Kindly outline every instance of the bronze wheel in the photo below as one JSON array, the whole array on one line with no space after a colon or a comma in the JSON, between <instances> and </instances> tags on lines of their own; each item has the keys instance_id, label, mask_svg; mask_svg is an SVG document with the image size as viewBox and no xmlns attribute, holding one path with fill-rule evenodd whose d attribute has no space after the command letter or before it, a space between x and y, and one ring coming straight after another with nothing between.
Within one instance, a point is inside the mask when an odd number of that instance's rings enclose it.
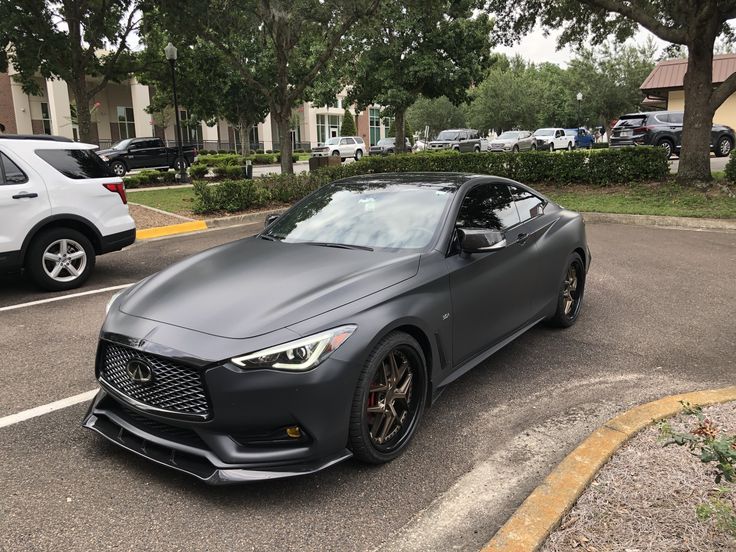
<instances>
[{"instance_id":1,"label":"bronze wheel","mask_svg":"<svg viewBox=\"0 0 736 552\"><path fill-rule=\"evenodd\" d=\"M560 288L558 296L557 308L555 313L549 320L551 324L560 327L568 327L573 325L576 321L580 312L582 304L586 273L582 259L579 254L574 253L568 258L567 267Z\"/></svg>"}]
</instances>

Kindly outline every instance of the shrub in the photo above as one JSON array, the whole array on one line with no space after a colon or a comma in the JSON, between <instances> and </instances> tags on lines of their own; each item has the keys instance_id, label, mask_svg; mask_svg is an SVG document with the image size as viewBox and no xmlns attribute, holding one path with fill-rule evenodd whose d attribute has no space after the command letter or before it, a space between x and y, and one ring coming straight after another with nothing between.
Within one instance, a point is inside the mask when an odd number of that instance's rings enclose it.
<instances>
[{"instance_id":1,"label":"shrub","mask_svg":"<svg viewBox=\"0 0 736 552\"><path fill-rule=\"evenodd\" d=\"M157 180L165 184L177 182L177 171L160 171L158 174Z\"/></svg>"},{"instance_id":2,"label":"shrub","mask_svg":"<svg viewBox=\"0 0 736 552\"><path fill-rule=\"evenodd\" d=\"M292 162L296 163L299 159L298 155L294 154L292 154ZM279 163L281 162L281 154L280 154L276 156L276 162Z\"/></svg>"},{"instance_id":3,"label":"shrub","mask_svg":"<svg viewBox=\"0 0 736 552\"><path fill-rule=\"evenodd\" d=\"M273 150L269 149L264 152L267 154L272 154L273 152Z\"/></svg>"},{"instance_id":4,"label":"shrub","mask_svg":"<svg viewBox=\"0 0 736 552\"><path fill-rule=\"evenodd\" d=\"M123 179L126 189L130 189L139 188L141 184L140 179L136 176L130 176L132 177L127 177L123 178Z\"/></svg>"},{"instance_id":5,"label":"shrub","mask_svg":"<svg viewBox=\"0 0 736 552\"><path fill-rule=\"evenodd\" d=\"M206 165L200 164L195 164L190 167L189 171L192 178L196 179L200 179L204 177L207 173L209 169Z\"/></svg>"},{"instance_id":6,"label":"shrub","mask_svg":"<svg viewBox=\"0 0 736 552\"><path fill-rule=\"evenodd\" d=\"M240 179L245 177L245 171L246 167L243 165L231 165L224 167L224 176L228 178L236 179Z\"/></svg>"},{"instance_id":7,"label":"shrub","mask_svg":"<svg viewBox=\"0 0 736 552\"><path fill-rule=\"evenodd\" d=\"M255 154L264 154L264 150L262 149L256 149L255 152Z\"/></svg>"},{"instance_id":8,"label":"shrub","mask_svg":"<svg viewBox=\"0 0 736 552\"><path fill-rule=\"evenodd\" d=\"M736 150L732 150L730 155L729 160L725 167L725 176L727 180L733 183L736 183Z\"/></svg>"},{"instance_id":9,"label":"shrub","mask_svg":"<svg viewBox=\"0 0 736 552\"><path fill-rule=\"evenodd\" d=\"M276 156L271 154L256 154L252 160L254 164L272 164L276 163Z\"/></svg>"},{"instance_id":10,"label":"shrub","mask_svg":"<svg viewBox=\"0 0 736 552\"><path fill-rule=\"evenodd\" d=\"M594 142L592 145L592 149L605 149L609 148L609 143L607 142Z\"/></svg>"}]
</instances>

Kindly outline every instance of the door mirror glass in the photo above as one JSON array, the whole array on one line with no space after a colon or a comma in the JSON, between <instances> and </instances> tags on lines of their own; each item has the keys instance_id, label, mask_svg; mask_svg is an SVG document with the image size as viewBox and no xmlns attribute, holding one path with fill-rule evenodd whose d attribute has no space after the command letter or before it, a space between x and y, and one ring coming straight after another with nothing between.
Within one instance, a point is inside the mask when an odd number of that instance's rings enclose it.
<instances>
[{"instance_id":1,"label":"door mirror glass","mask_svg":"<svg viewBox=\"0 0 736 552\"><path fill-rule=\"evenodd\" d=\"M264 227L267 227L272 223L279 218L280 215L275 214L271 214L266 217Z\"/></svg>"},{"instance_id":2,"label":"door mirror glass","mask_svg":"<svg viewBox=\"0 0 736 552\"><path fill-rule=\"evenodd\" d=\"M461 250L466 253L475 253L488 252L505 248L506 242L503 232L491 229L475 228L457 228L458 238Z\"/></svg>"}]
</instances>

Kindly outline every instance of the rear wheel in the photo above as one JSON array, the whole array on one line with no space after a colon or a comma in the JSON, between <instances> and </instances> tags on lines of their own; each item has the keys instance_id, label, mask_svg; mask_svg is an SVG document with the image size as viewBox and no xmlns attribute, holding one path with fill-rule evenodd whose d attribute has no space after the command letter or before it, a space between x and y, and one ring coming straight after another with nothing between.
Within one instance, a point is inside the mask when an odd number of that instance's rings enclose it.
<instances>
[{"instance_id":1,"label":"rear wheel","mask_svg":"<svg viewBox=\"0 0 736 552\"><path fill-rule=\"evenodd\" d=\"M548 321L553 325L559 327L568 327L573 325L577 320L582 304L586 277L584 265L582 259L578 253L572 253L567 260L567 267L558 294L557 308L555 314Z\"/></svg>"},{"instance_id":2,"label":"rear wheel","mask_svg":"<svg viewBox=\"0 0 736 552\"><path fill-rule=\"evenodd\" d=\"M722 136L718 141L715 150L715 155L718 157L724 157L728 156L731 152L733 146L732 142L730 138L726 136Z\"/></svg>"},{"instance_id":3,"label":"rear wheel","mask_svg":"<svg viewBox=\"0 0 736 552\"><path fill-rule=\"evenodd\" d=\"M474 148L474 152L476 153L480 153L481 149L480 146L475 146Z\"/></svg>"},{"instance_id":4,"label":"rear wheel","mask_svg":"<svg viewBox=\"0 0 736 552\"><path fill-rule=\"evenodd\" d=\"M34 239L29 248L26 260L25 267L32 280L40 287L49 291L58 291L71 289L81 286L89 277L95 264L95 252L90 240L80 232L69 228L53 228L40 234Z\"/></svg>"},{"instance_id":5,"label":"rear wheel","mask_svg":"<svg viewBox=\"0 0 736 552\"><path fill-rule=\"evenodd\" d=\"M186 170L188 166L188 161L184 158L177 158L174 164L174 169L177 171Z\"/></svg>"},{"instance_id":6,"label":"rear wheel","mask_svg":"<svg viewBox=\"0 0 736 552\"><path fill-rule=\"evenodd\" d=\"M513 146L512 151L513 153L517 153L519 152L519 148L518 145L514 145L516 146Z\"/></svg>"},{"instance_id":7,"label":"rear wheel","mask_svg":"<svg viewBox=\"0 0 736 552\"><path fill-rule=\"evenodd\" d=\"M362 150L358 149L355 153L355 159L356 161L361 159L363 155L363 154Z\"/></svg>"},{"instance_id":8,"label":"rear wheel","mask_svg":"<svg viewBox=\"0 0 736 552\"><path fill-rule=\"evenodd\" d=\"M659 141L657 145L665 150L667 154L667 158L670 158L672 156L674 149L674 145L671 140L667 139L663 139Z\"/></svg>"},{"instance_id":9,"label":"rear wheel","mask_svg":"<svg viewBox=\"0 0 736 552\"><path fill-rule=\"evenodd\" d=\"M550 144L549 147L549 152L553 152L555 151L554 144Z\"/></svg>"},{"instance_id":10,"label":"rear wheel","mask_svg":"<svg viewBox=\"0 0 736 552\"><path fill-rule=\"evenodd\" d=\"M426 362L420 346L414 338L402 332L394 332L380 341L368 358L359 379L353 400L349 432L349 446L356 458L364 462L378 464L387 462L397 457L405 450L414 434L423 413L426 400Z\"/></svg>"}]
</instances>

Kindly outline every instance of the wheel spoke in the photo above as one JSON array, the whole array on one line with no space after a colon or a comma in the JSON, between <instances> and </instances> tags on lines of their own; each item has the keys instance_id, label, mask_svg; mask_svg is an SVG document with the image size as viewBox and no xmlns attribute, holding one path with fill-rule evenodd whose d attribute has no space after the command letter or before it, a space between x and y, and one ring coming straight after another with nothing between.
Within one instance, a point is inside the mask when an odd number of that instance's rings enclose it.
<instances>
[{"instance_id":1,"label":"wheel spoke","mask_svg":"<svg viewBox=\"0 0 736 552\"><path fill-rule=\"evenodd\" d=\"M389 354L389 358L391 373L391 379L390 381L394 386L398 381L399 376L398 371L398 367L396 359L395 352L393 351Z\"/></svg>"},{"instance_id":2,"label":"wheel spoke","mask_svg":"<svg viewBox=\"0 0 736 552\"><path fill-rule=\"evenodd\" d=\"M75 277L79 277L79 271L72 264L68 264L66 267L67 272L71 275Z\"/></svg>"},{"instance_id":3,"label":"wheel spoke","mask_svg":"<svg viewBox=\"0 0 736 552\"><path fill-rule=\"evenodd\" d=\"M80 250L75 252L68 255L69 260L76 260L81 258L85 256L86 254L84 250Z\"/></svg>"},{"instance_id":4,"label":"wheel spoke","mask_svg":"<svg viewBox=\"0 0 736 552\"><path fill-rule=\"evenodd\" d=\"M407 400L407 396L411 388L412 383L413 379L413 376L410 372L401 385L397 387L396 391L394 393L394 400Z\"/></svg>"},{"instance_id":5,"label":"wheel spoke","mask_svg":"<svg viewBox=\"0 0 736 552\"><path fill-rule=\"evenodd\" d=\"M59 241L59 255L63 255L67 253L68 253L68 244L66 239L63 239Z\"/></svg>"},{"instance_id":6,"label":"wheel spoke","mask_svg":"<svg viewBox=\"0 0 736 552\"><path fill-rule=\"evenodd\" d=\"M387 411L383 418L383 423L381 427L380 432L377 438L380 442L384 442L389 434L394 424L395 417L393 412Z\"/></svg>"},{"instance_id":7,"label":"wheel spoke","mask_svg":"<svg viewBox=\"0 0 736 552\"><path fill-rule=\"evenodd\" d=\"M62 269L62 267L61 263L57 263L50 274L51 277L54 278L58 277L59 274Z\"/></svg>"},{"instance_id":8,"label":"wheel spoke","mask_svg":"<svg viewBox=\"0 0 736 552\"><path fill-rule=\"evenodd\" d=\"M379 405L366 407L368 408L365 410L369 413L374 414L383 414L385 411L385 406L380 404Z\"/></svg>"},{"instance_id":9,"label":"wheel spoke","mask_svg":"<svg viewBox=\"0 0 736 552\"><path fill-rule=\"evenodd\" d=\"M46 253L45 251L44 256L43 255L44 260L50 261L56 263L58 263L60 259L60 255L52 253L48 251Z\"/></svg>"}]
</instances>

